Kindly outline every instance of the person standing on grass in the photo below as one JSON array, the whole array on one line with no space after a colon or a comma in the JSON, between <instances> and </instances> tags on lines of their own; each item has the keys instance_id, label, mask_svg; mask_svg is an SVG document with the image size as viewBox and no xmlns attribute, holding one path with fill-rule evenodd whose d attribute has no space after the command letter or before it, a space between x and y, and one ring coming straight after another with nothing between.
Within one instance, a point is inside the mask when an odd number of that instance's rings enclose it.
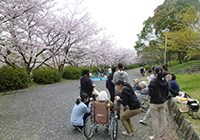
<instances>
[{"instance_id":1,"label":"person standing on grass","mask_svg":"<svg viewBox=\"0 0 200 140\"><path fill-rule=\"evenodd\" d=\"M163 69L161 66L156 66L155 69L155 74L156 78L155 78L150 82L149 87L150 105L150 111L152 119L153 130L154 132L154 136L150 136L150 139L153 140L159 140L162 138L163 140L166 139L167 133L167 123L165 109L165 102L167 98L168 94L168 84L165 78L163 78L163 73L162 75Z\"/></svg>"},{"instance_id":2,"label":"person standing on grass","mask_svg":"<svg viewBox=\"0 0 200 140\"><path fill-rule=\"evenodd\" d=\"M119 96L115 96L116 101L124 105L129 106L129 109L128 109L122 114L120 119L122 123L126 130L126 132L122 132L122 134L126 136L130 136L134 135L134 128L132 123L131 120L132 117L140 113L141 112L140 103L132 88L130 84L122 80L119 80L116 84L118 89L123 91L121 92L122 96L121 99Z\"/></svg>"}]
</instances>

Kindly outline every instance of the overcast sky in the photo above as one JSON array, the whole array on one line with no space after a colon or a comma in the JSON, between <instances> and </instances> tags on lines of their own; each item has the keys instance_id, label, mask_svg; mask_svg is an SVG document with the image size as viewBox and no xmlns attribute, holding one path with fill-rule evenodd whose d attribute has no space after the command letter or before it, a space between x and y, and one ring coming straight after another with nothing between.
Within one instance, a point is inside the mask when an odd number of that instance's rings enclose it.
<instances>
[{"instance_id":1,"label":"overcast sky","mask_svg":"<svg viewBox=\"0 0 200 140\"><path fill-rule=\"evenodd\" d=\"M91 12L92 16L94 19L96 21L101 25L107 28L106 34L113 34L114 36L114 42L117 42L117 46L122 47L130 48L134 46L135 45L135 41L137 41L137 34L139 34L142 29L143 25L143 22L148 19L149 16L153 16L154 15L154 11L159 5L163 4L164 0L84 0L84 4L88 5L87 6L88 11Z\"/></svg>"},{"instance_id":2,"label":"overcast sky","mask_svg":"<svg viewBox=\"0 0 200 140\"><path fill-rule=\"evenodd\" d=\"M154 15L154 11L159 5L163 4L164 0L83 0L83 4L87 7L88 12L91 13L92 19L96 22L98 22L99 26L104 26L106 29L106 34L112 34L114 35L113 42L117 42L117 46L120 47L133 48L134 44L135 46L135 41L137 41L137 34L139 34L142 29L143 25L143 22ZM70 0L68 1L72 1L74 0Z\"/></svg>"}]
</instances>

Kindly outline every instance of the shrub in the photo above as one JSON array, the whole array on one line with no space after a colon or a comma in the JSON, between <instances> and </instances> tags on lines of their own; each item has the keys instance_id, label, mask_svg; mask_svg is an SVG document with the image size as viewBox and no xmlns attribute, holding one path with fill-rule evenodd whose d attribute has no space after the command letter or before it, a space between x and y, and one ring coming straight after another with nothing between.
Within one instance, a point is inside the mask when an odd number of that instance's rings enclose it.
<instances>
[{"instance_id":1,"label":"shrub","mask_svg":"<svg viewBox=\"0 0 200 140\"><path fill-rule=\"evenodd\" d=\"M62 77L62 78L67 79L72 79L70 80L79 79L81 75L81 69L76 68L72 67L67 67L63 70Z\"/></svg>"},{"instance_id":2,"label":"shrub","mask_svg":"<svg viewBox=\"0 0 200 140\"><path fill-rule=\"evenodd\" d=\"M15 68L7 66L5 67L0 68L0 91L5 91L21 89L28 87L29 81L29 77L25 69L21 68Z\"/></svg>"},{"instance_id":3,"label":"shrub","mask_svg":"<svg viewBox=\"0 0 200 140\"><path fill-rule=\"evenodd\" d=\"M98 66L94 66L92 69L91 73L98 73L98 69L99 67Z\"/></svg>"},{"instance_id":4,"label":"shrub","mask_svg":"<svg viewBox=\"0 0 200 140\"><path fill-rule=\"evenodd\" d=\"M82 75L82 71L85 69L89 69L91 73L97 72L98 68L99 67L91 67L87 66L83 66L79 68L79 69Z\"/></svg>"},{"instance_id":5,"label":"shrub","mask_svg":"<svg viewBox=\"0 0 200 140\"><path fill-rule=\"evenodd\" d=\"M37 69L34 74L33 79L34 82L38 84L50 84L58 82L61 80L61 76L57 69L50 68L44 67Z\"/></svg>"},{"instance_id":6,"label":"shrub","mask_svg":"<svg viewBox=\"0 0 200 140\"><path fill-rule=\"evenodd\" d=\"M126 68L127 70L137 68L143 66L140 64L134 64L136 65L132 65L126 66Z\"/></svg>"}]
</instances>

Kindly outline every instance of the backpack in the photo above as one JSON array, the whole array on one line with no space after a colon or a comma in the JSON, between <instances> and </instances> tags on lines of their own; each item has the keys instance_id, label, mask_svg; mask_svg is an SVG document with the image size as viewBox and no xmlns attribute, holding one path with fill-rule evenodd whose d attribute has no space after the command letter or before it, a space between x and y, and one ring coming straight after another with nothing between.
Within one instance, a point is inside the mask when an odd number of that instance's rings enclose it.
<instances>
[{"instance_id":1,"label":"backpack","mask_svg":"<svg viewBox=\"0 0 200 140\"><path fill-rule=\"evenodd\" d=\"M191 98L191 96L189 94L185 93L184 98Z\"/></svg>"},{"instance_id":2,"label":"backpack","mask_svg":"<svg viewBox=\"0 0 200 140\"><path fill-rule=\"evenodd\" d=\"M109 111L107 106L107 102L103 102L95 101L92 105L94 108L94 119L95 123L104 124L108 124L109 122L109 116L108 118L109 114Z\"/></svg>"}]
</instances>

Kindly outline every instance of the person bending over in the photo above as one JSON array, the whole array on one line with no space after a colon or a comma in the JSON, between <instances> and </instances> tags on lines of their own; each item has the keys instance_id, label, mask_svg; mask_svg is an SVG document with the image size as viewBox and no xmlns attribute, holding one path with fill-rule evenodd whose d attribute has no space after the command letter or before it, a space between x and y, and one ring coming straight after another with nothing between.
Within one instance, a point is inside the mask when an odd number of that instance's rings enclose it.
<instances>
[{"instance_id":1,"label":"person bending over","mask_svg":"<svg viewBox=\"0 0 200 140\"><path fill-rule=\"evenodd\" d=\"M129 83L122 81L124 80L119 80L116 84L118 89L121 90L122 90L122 96L121 100L119 96L117 96L115 97L116 101L124 105L128 105L129 106L129 110L128 108L121 116L120 119L122 123L126 130L126 132L122 132L123 135L129 136L134 135L134 129L133 125L131 121L131 117L132 117L140 113L141 112L140 103L132 88Z\"/></svg>"}]
</instances>

